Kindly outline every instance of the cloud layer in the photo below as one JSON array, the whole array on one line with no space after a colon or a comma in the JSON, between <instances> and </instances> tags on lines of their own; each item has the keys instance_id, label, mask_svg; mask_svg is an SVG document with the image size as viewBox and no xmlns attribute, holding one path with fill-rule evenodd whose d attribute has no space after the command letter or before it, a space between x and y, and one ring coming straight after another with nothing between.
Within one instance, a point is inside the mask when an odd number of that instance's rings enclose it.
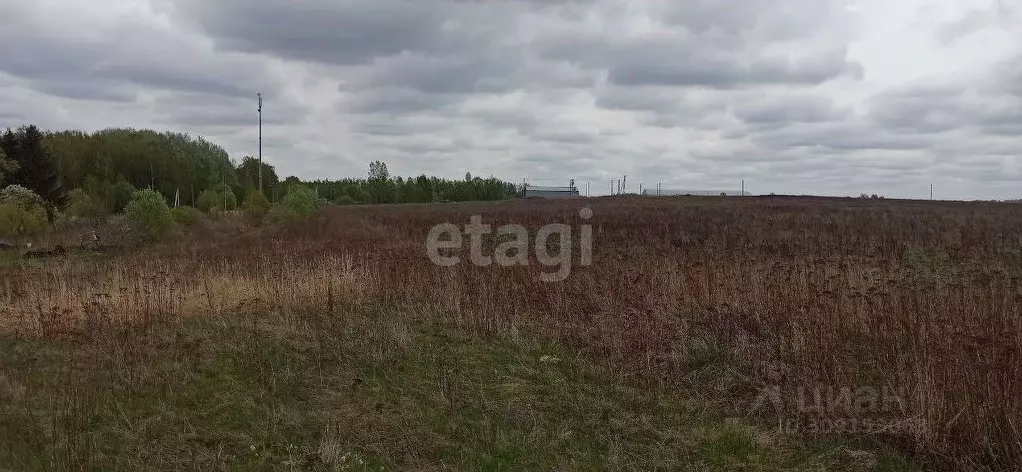
<instances>
[{"instance_id":1,"label":"cloud layer","mask_svg":"<svg viewBox=\"0 0 1022 472\"><path fill-rule=\"evenodd\" d=\"M719 1L503 0L219 0L39 0L0 4L0 126L32 122L47 128L151 127L200 134L225 146L235 157L257 153L255 91L264 95L264 155L282 174L313 178L365 175L367 161L383 159L395 174L487 175L546 184L589 181L592 193L606 192L611 179L628 174L629 187L737 188L743 179L753 192L926 197L933 182L937 198L1018 198L1022 191L1017 161L1022 144L1022 2L1015 0L963 3L950 0L787 0L743 3L740 8Z\"/></svg>"}]
</instances>

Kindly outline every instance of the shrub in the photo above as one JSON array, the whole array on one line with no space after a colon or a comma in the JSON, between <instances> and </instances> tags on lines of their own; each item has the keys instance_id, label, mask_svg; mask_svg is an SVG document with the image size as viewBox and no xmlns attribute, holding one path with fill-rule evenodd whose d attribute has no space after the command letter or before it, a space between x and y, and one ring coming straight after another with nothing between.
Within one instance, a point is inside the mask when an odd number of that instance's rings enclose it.
<instances>
[{"instance_id":1,"label":"shrub","mask_svg":"<svg viewBox=\"0 0 1022 472\"><path fill-rule=\"evenodd\" d=\"M342 195L342 196L338 198L335 202L336 204L341 205L349 205L356 204L355 200L350 196L348 195Z\"/></svg>"},{"instance_id":2,"label":"shrub","mask_svg":"<svg viewBox=\"0 0 1022 472\"><path fill-rule=\"evenodd\" d=\"M225 184L218 184L210 189L217 193L220 198L219 208L223 208L225 200L227 207L227 211L238 209L238 202L237 197L231 187Z\"/></svg>"},{"instance_id":3,"label":"shrub","mask_svg":"<svg viewBox=\"0 0 1022 472\"><path fill-rule=\"evenodd\" d=\"M319 208L319 199L313 190L307 187L300 185L294 185L289 188L287 195L283 199L283 205L289 208L301 217L306 217L310 215Z\"/></svg>"},{"instance_id":4,"label":"shrub","mask_svg":"<svg viewBox=\"0 0 1022 472\"><path fill-rule=\"evenodd\" d=\"M237 200L233 191L221 185L204 191L199 196L196 203L196 207L200 210L207 213L221 211L225 211L225 204L227 211L233 210L237 208Z\"/></svg>"},{"instance_id":5,"label":"shrub","mask_svg":"<svg viewBox=\"0 0 1022 472\"><path fill-rule=\"evenodd\" d=\"M269 210L271 206L270 202L260 190L252 188L248 192L245 199L245 210L249 213L257 217L263 217Z\"/></svg>"},{"instance_id":6,"label":"shrub","mask_svg":"<svg viewBox=\"0 0 1022 472\"><path fill-rule=\"evenodd\" d=\"M9 203L18 205L24 208L42 208L45 212L46 203L43 198L31 190L19 185L9 185L0 192L0 203Z\"/></svg>"},{"instance_id":7,"label":"shrub","mask_svg":"<svg viewBox=\"0 0 1022 472\"><path fill-rule=\"evenodd\" d=\"M47 216L45 210L40 207L27 207L11 202L6 203L0 203L0 237L16 237L33 235L41 232L46 228L47 222Z\"/></svg>"},{"instance_id":8,"label":"shrub","mask_svg":"<svg viewBox=\"0 0 1022 472\"><path fill-rule=\"evenodd\" d=\"M68 195L68 203L66 207L65 212L68 216L80 218L100 216L104 213L103 208L98 204L94 198L81 189L74 189Z\"/></svg>"},{"instance_id":9,"label":"shrub","mask_svg":"<svg viewBox=\"0 0 1022 472\"><path fill-rule=\"evenodd\" d=\"M301 219L303 217L291 207L282 204L278 204L273 206L268 212L264 221L274 224L287 224Z\"/></svg>"},{"instance_id":10,"label":"shrub","mask_svg":"<svg viewBox=\"0 0 1022 472\"><path fill-rule=\"evenodd\" d=\"M171 217L175 223L185 226L194 226L201 222L204 217L203 213L194 207L188 206L180 206L175 208L171 209Z\"/></svg>"},{"instance_id":11,"label":"shrub","mask_svg":"<svg viewBox=\"0 0 1022 472\"><path fill-rule=\"evenodd\" d=\"M171 211L162 194L153 190L147 189L135 192L131 200L125 208L125 213L132 228L147 238L156 239L165 234L173 226L173 219Z\"/></svg>"},{"instance_id":12,"label":"shrub","mask_svg":"<svg viewBox=\"0 0 1022 472\"><path fill-rule=\"evenodd\" d=\"M11 185L0 191L0 236L9 237L14 237L32 235L44 231L48 223L47 205L44 199L29 189L18 185Z\"/></svg>"},{"instance_id":13,"label":"shrub","mask_svg":"<svg viewBox=\"0 0 1022 472\"><path fill-rule=\"evenodd\" d=\"M196 208L207 213L223 208L223 200L219 197L217 193L211 190L202 191L196 201Z\"/></svg>"}]
</instances>

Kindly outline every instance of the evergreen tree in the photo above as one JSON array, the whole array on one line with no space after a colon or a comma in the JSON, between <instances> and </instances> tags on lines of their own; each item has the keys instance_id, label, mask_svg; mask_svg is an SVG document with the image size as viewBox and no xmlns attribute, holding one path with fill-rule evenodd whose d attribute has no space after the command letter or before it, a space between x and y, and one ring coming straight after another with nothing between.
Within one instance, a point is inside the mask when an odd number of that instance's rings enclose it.
<instances>
[{"instance_id":1,"label":"evergreen tree","mask_svg":"<svg viewBox=\"0 0 1022 472\"><path fill-rule=\"evenodd\" d=\"M18 168L12 174L12 182L27 188L44 198L51 206L50 216L52 217L52 206L58 206L63 204L67 197L67 192L63 185L57 164L43 144L43 135L35 125L30 125L19 128L16 133L8 129L0 143L5 153L16 163Z\"/></svg>"},{"instance_id":2,"label":"evergreen tree","mask_svg":"<svg viewBox=\"0 0 1022 472\"><path fill-rule=\"evenodd\" d=\"M5 178L11 176L11 173L17 169L17 164L11 159L7 158L6 154L0 146L0 189L5 185Z\"/></svg>"}]
</instances>

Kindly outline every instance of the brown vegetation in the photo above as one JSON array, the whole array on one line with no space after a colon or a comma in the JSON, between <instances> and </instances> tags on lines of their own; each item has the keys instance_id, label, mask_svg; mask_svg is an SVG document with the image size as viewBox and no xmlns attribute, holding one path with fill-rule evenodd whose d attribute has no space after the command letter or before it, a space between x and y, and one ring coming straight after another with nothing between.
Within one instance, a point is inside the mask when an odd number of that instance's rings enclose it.
<instances>
[{"instance_id":1,"label":"brown vegetation","mask_svg":"<svg viewBox=\"0 0 1022 472\"><path fill-rule=\"evenodd\" d=\"M515 328L558 340L592 356L608 360L640 380L701 393L724 409L742 415L763 386L777 386L789 397L804 388L884 387L899 397L895 418L923 426L879 432L935 465L980 469L1022 468L1022 326L1020 307L1022 264L1022 218L1016 205L783 198L760 199L614 199L330 208L295 226L226 237L184 241L129 255L89 262L62 261L35 268L0 269L0 328L38 336L75 336L93 333L112 322L133 322L206 313L227 314L259 310L288 312L343 303L399 306L485 332ZM544 267L478 267L465 263L444 269L429 262L424 247L426 233L436 223L466 224L474 213L493 226L515 222L533 229L548 223L593 224L593 265L574 268L566 282L544 283L537 279ZM870 413L839 405L819 415L847 418ZM593 209L593 219L583 221L577 213L585 205Z\"/></svg>"}]
</instances>

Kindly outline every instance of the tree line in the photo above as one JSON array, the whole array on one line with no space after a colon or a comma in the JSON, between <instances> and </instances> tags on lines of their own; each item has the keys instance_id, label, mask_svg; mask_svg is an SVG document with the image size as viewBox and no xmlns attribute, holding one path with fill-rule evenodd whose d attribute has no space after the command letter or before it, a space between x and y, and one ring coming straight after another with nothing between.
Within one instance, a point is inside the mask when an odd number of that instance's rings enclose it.
<instances>
[{"instance_id":1,"label":"tree line","mask_svg":"<svg viewBox=\"0 0 1022 472\"><path fill-rule=\"evenodd\" d=\"M295 178L289 178L291 183L302 183L316 190L320 197L339 204L368 203L376 204L487 201L514 198L519 193L515 185L492 177L484 179L466 174L464 180L445 179L423 175L416 177L392 177L383 161L370 162L368 176L362 179L318 180L302 182Z\"/></svg>"},{"instance_id":2,"label":"tree line","mask_svg":"<svg viewBox=\"0 0 1022 472\"><path fill-rule=\"evenodd\" d=\"M497 200L516 197L518 191L514 185L494 178L483 179L466 174L465 180L423 176L392 178L385 163L378 161L370 162L368 175L361 178L304 181L294 176L281 180L272 165L262 162L262 192L259 191L260 162L249 155L235 162L223 148L202 138L179 133L127 128L107 129L91 133L78 130L45 132L31 124L14 129L8 128L0 137L0 188L10 185L20 185L38 194L54 209L73 205L90 208L90 213L121 212L136 189L153 189L172 204L194 206L204 210L221 206L231 210L252 197L278 203L286 196L289 187L300 185L312 189L319 198L338 204L422 203L450 201Z\"/></svg>"}]
</instances>

